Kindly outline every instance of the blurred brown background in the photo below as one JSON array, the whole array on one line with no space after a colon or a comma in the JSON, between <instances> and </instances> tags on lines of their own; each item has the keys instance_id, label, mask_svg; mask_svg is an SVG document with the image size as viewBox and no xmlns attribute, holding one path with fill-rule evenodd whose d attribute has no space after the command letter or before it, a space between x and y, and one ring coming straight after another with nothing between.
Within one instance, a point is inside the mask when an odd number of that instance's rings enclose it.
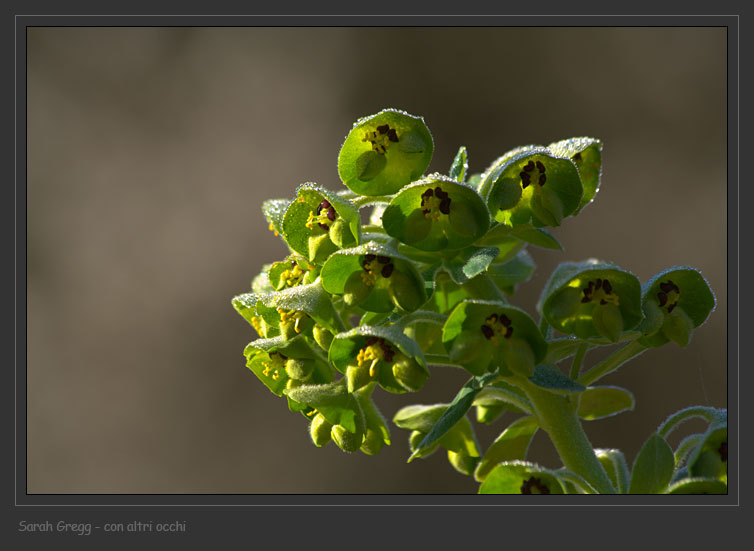
<instances>
[{"instance_id":1,"label":"blurred brown background","mask_svg":"<svg viewBox=\"0 0 754 551\"><path fill-rule=\"evenodd\" d=\"M407 433L393 427L393 445L375 457L344 454L333 445L317 450L308 438L306 421L273 395L245 368L241 352L254 333L230 306L231 296L245 291L262 265L285 256L284 245L268 231L259 209L264 198L293 196L296 185L309 180L338 190L337 152L353 121L389 106L424 116L437 146L430 170L446 172L459 145L469 147L471 172L478 172L508 148L580 135L598 136L605 141L603 185L595 203L554 231L567 250L563 253L530 248L539 269L512 302L530 311L548 274L559 261L599 257L631 270L643 281L667 266L687 263L700 269L717 294L718 308L685 350L673 344L647 353L602 382L629 387L637 397L636 411L585 426L595 447L620 447L631 463L643 440L675 409L696 404L726 407L726 33L718 28L32 28L28 37L28 493L474 493L478 485L454 471L440 453L408 465ZM387 418L405 404L449 401L466 376L448 367L436 369L422 393L395 397L379 390L377 400ZM539 432L531 448L531 458L549 467L560 466L548 439ZM505 425L479 428L478 437L485 447Z\"/></svg>"}]
</instances>

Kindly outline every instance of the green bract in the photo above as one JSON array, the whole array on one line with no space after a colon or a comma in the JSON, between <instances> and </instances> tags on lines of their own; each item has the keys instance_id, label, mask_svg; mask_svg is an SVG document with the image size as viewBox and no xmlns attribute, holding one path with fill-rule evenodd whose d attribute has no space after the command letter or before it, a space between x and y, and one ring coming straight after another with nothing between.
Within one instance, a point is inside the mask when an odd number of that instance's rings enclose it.
<instances>
[{"instance_id":1,"label":"green bract","mask_svg":"<svg viewBox=\"0 0 754 551\"><path fill-rule=\"evenodd\" d=\"M617 342L623 332L632 329L637 326L643 317L640 305L641 285L634 275L614 265L593 260L578 263L568 262L560 264L553 273L545 287L539 301L538 308L552 327L564 334L573 334L580 338L604 337L613 342Z\"/></svg>"},{"instance_id":2,"label":"green bract","mask_svg":"<svg viewBox=\"0 0 754 551\"><path fill-rule=\"evenodd\" d=\"M546 148L531 148L503 158L491 166L485 174L480 187L480 194L485 197L490 212L496 221L507 226L515 226L531 223L536 227L560 225L563 218L575 212L579 206L583 195L583 188L577 167L570 159L556 156Z\"/></svg>"},{"instance_id":3,"label":"green bract","mask_svg":"<svg viewBox=\"0 0 754 551\"><path fill-rule=\"evenodd\" d=\"M374 115L363 118L356 122L346 138L338 156L338 172L343 183L355 193L366 196L392 195L406 185L423 175L431 160L434 147L432 137L422 118L394 109L386 109Z\"/></svg>"},{"instance_id":4,"label":"green bract","mask_svg":"<svg viewBox=\"0 0 754 551\"><path fill-rule=\"evenodd\" d=\"M657 274L642 286L642 305L646 319L640 328L646 336L639 341L644 345L652 347L660 346L671 340L682 346L687 346L693 330L703 324L715 307L716 300L706 280L698 271L691 267L681 266L667 269Z\"/></svg>"},{"instance_id":5,"label":"green bract","mask_svg":"<svg viewBox=\"0 0 754 551\"><path fill-rule=\"evenodd\" d=\"M274 395L286 397L288 409L306 417L312 443L319 448L332 442L344 451L375 455L391 442L390 432L373 395L378 388L397 394L421 391L433 369L459 369L471 374L458 390L433 389L446 395L448 403L404 406L393 418L394 425L409 431L410 462L444 447L451 467L481 483L479 493L543 494L640 493L665 494L727 493L727 410L710 406L692 406L671 414L646 441L629 470L624 453L616 449L594 449L581 425L585 421L604 419L639 407L629 389L593 384L648 349L674 341L684 347L716 306L714 294L697 270L684 266L670 267L642 285L633 274L612 264L594 260L561 263L548 279L537 304L538 323L524 310L507 302L519 285L530 280L536 269L528 246L564 251L558 239L547 230L593 201L602 181L602 141L586 136L510 149L480 173L470 171L467 147L460 147L446 174L425 174L433 154L434 142L422 119L392 108L356 121L338 156L338 172L346 188L334 192L312 183L299 185L294 198L265 200L261 210L271 231L282 237L289 250L284 259L263 266L249 290L232 298L232 306L260 336L245 347L246 366ZM529 460L529 445L538 430L551 440L564 467L549 470ZM505 428L485 451L478 444L469 414L474 407L477 422L489 424L503 420ZM683 437L673 450L666 437L691 417L704 419L708 429ZM614 350L596 361L591 351L618 343Z\"/></svg>"},{"instance_id":6,"label":"green bract","mask_svg":"<svg viewBox=\"0 0 754 551\"><path fill-rule=\"evenodd\" d=\"M414 311L427 300L424 281L412 262L390 246L372 241L357 247L339 251L331 256L322 268L322 279L325 290L330 293L343 296L344 302L349 306L358 306L370 312L390 312L396 307L404 311Z\"/></svg>"},{"instance_id":7,"label":"green bract","mask_svg":"<svg viewBox=\"0 0 754 551\"><path fill-rule=\"evenodd\" d=\"M527 375L531 374L535 365L544 359L547 347L545 340L535 323L528 314L519 308L491 301L467 300L460 303L450 314L443 328L443 343L452 361L460 365L473 374L480 375L497 367L506 368L512 372Z\"/></svg>"},{"instance_id":8,"label":"green bract","mask_svg":"<svg viewBox=\"0 0 754 551\"><path fill-rule=\"evenodd\" d=\"M601 168L602 146L601 140L587 137L577 137L549 144L548 148L555 156L568 158L575 163L579 171L583 188L583 195L575 214L579 213L586 205L592 202L600 186L602 172Z\"/></svg>"},{"instance_id":9,"label":"green bract","mask_svg":"<svg viewBox=\"0 0 754 551\"><path fill-rule=\"evenodd\" d=\"M408 245L426 251L437 251L445 249L460 249L470 245L485 234L489 226L489 214L483 201L476 191L469 186L452 180L439 174L435 174L404 187L391 201L382 216L383 226L389 235Z\"/></svg>"},{"instance_id":10,"label":"green bract","mask_svg":"<svg viewBox=\"0 0 754 551\"><path fill-rule=\"evenodd\" d=\"M339 248L353 246L359 243L360 225L358 210L351 202L313 183L305 183L298 187L296 200L290 203L286 209L282 221L282 233L290 248L302 255L315 264L322 264L330 254Z\"/></svg>"}]
</instances>

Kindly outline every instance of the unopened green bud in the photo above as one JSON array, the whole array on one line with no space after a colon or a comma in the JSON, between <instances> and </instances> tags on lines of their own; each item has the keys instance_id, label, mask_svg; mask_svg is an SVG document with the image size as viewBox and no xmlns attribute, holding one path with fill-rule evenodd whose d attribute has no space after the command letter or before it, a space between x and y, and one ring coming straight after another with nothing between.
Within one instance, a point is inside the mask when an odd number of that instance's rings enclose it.
<instances>
[{"instance_id":1,"label":"unopened green bud","mask_svg":"<svg viewBox=\"0 0 754 551\"><path fill-rule=\"evenodd\" d=\"M313 335L314 339L321 348L328 351L333 339L333 334L328 330L319 324L315 324L313 328Z\"/></svg>"},{"instance_id":2,"label":"unopened green bud","mask_svg":"<svg viewBox=\"0 0 754 551\"><path fill-rule=\"evenodd\" d=\"M493 187L490 199L491 204L501 210L506 210L515 207L521 199L522 193L521 183L518 179L508 177L497 181Z\"/></svg>"},{"instance_id":3,"label":"unopened green bud","mask_svg":"<svg viewBox=\"0 0 754 551\"><path fill-rule=\"evenodd\" d=\"M454 340L449 352L449 356L452 362L462 365L469 363L478 356L483 347L484 337L481 333L471 332L463 332Z\"/></svg>"},{"instance_id":4,"label":"unopened green bud","mask_svg":"<svg viewBox=\"0 0 754 551\"><path fill-rule=\"evenodd\" d=\"M410 154L417 153L422 153L429 146L422 136L413 131L402 132L398 147L402 152Z\"/></svg>"},{"instance_id":5,"label":"unopened green bud","mask_svg":"<svg viewBox=\"0 0 754 551\"><path fill-rule=\"evenodd\" d=\"M308 239L308 260L311 262L322 263L331 254L337 250L337 248L329 238L329 233L318 234L310 235Z\"/></svg>"},{"instance_id":6,"label":"unopened green bud","mask_svg":"<svg viewBox=\"0 0 754 551\"><path fill-rule=\"evenodd\" d=\"M336 246L341 247L347 246L354 243L355 240L348 223L344 218L338 217L329 228L329 236L331 240Z\"/></svg>"},{"instance_id":7,"label":"unopened green bud","mask_svg":"<svg viewBox=\"0 0 754 551\"><path fill-rule=\"evenodd\" d=\"M647 300L643 306L643 310L645 317L639 328L645 336L649 336L653 335L662 328L664 320L664 314L659 305L654 300Z\"/></svg>"},{"instance_id":8,"label":"unopened green bud","mask_svg":"<svg viewBox=\"0 0 754 551\"><path fill-rule=\"evenodd\" d=\"M502 404L480 404L476 406L476 416L477 422L481 423L488 424L496 420L505 410L506 406Z\"/></svg>"},{"instance_id":9,"label":"unopened green bud","mask_svg":"<svg viewBox=\"0 0 754 551\"><path fill-rule=\"evenodd\" d=\"M559 226L563 217L563 206L561 201L553 191L546 188L539 193L535 193L531 198L530 205L533 214L548 226Z\"/></svg>"},{"instance_id":10,"label":"unopened green bud","mask_svg":"<svg viewBox=\"0 0 754 551\"><path fill-rule=\"evenodd\" d=\"M289 358L286 362L285 367L286 372L291 379L302 381L306 381L311 375L314 369L314 359Z\"/></svg>"},{"instance_id":11,"label":"unopened green bud","mask_svg":"<svg viewBox=\"0 0 754 551\"><path fill-rule=\"evenodd\" d=\"M343 425L334 425L331 430L331 436L334 442L345 452L352 453L359 450L364 440L364 433L360 431L355 433L348 431Z\"/></svg>"},{"instance_id":12,"label":"unopened green bud","mask_svg":"<svg viewBox=\"0 0 754 551\"><path fill-rule=\"evenodd\" d=\"M412 453L416 451L419 445L426 435L427 433L422 432L417 430L411 432L409 439L409 445ZM421 458L429 456L437 450L439 446L439 441L437 441L427 448L421 451L416 457Z\"/></svg>"},{"instance_id":13,"label":"unopened green bud","mask_svg":"<svg viewBox=\"0 0 754 551\"><path fill-rule=\"evenodd\" d=\"M408 243L418 243L427 237L432 227L432 218L426 217L421 209L417 208L405 219L404 234L405 238Z\"/></svg>"},{"instance_id":14,"label":"unopened green bud","mask_svg":"<svg viewBox=\"0 0 754 551\"><path fill-rule=\"evenodd\" d=\"M451 204L448 220L453 230L463 237L471 237L476 235L479 230L479 224L477 216L473 210L465 203L461 200L457 200Z\"/></svg>"},{"instance_id":15,"label":"unopened green bud","mask_svg":"<svg viewBox=\"0 0 754 551\"><path fill-rule=\"evenodd\" d=\"M346 377L349 394L352 393L366 385L372 380L372 376L370 374L370 362L364 362L361 366L354 364L346 366Z\"/></svg>"},{"instance_id":16,"label":"unopened green bud","mask_svg":"<svg viewBox=\"0 0 754 551\"><path fill-rule=\"evenodd\" d=\"M473 457L464 452L455 452L448 450L447 454L448 460L457 471L465 475L473 475L475 469L480 459L479 457Z\"/></svg>"},{"instance_id":17,"label":"unopened green bud","mask_svg":"<svg viewBox=\"0 0 754 551\"><path fill-rule=\"evenodd\" d=\"M417 284L409 275L397 270L393 270L390 279L390 296L394 304L404 311L413 311L420 307L424 298L421 289L417 288Z\"/></svg>"},{"instance_id":18,"label":"unopened green bud","mask_svg":"<svg viewBox=\"0 0 754 551\"><path fill-rule=\"evenodd\" d=\"M371 292L372 288L366 285L363 281L361 276L363 272L355 272L350 275L345 284L343 297L344 303L348 306L358 306L366 300Z\"/></svg>"},{"instance_id":19,"label":"unopened green bud","mask_svg":"<svg viewBox=\"0 0 754 551\"><path fill-rule=\"evenodd\" d=\"M507 367L512 371L520 375L528 377L532 374L535 366L535 357L530 345L523 339L512 337L504 345L502 352L503 359Z\"/></svg>"},{"instance_id":20,"label":"unopened green bud","mask_svg":"<svg viewBox=\"0 0 754 551\"><path fill-rule=\"evenodd\" d=\"M371 180L382 172L386 165L387 161L384 154L380 154L373 150L369 150L360 155L356 161L356 172L358 180L366 181Z\"/></svg>"},{"instance_id":21,"label":"unopened green bud","mask_svg":"<svg viewBox=\"0 0 754 551\"><path fill-rule=\"evenodd\" d=\"M313 442L316 446L321 447L327 444L331 439L331 432L333 425L327 421L325 417L321 413L317 413L310 423L310 434Z\"/></svg>"},{"instance_id":22,"label":"unopened green bud","mask_svg":"<svg viewBox=\"0 0 754 551\"><path fill-rule=\"evenodd\" d=\"M592 314L592 320L597 331L603 336L612 342L618 342L623 331L623 318L619 307L613 304L607 304L603 305L596 305Z\"/></svg>"},{"instance_id":23,"label":"unopened green bud","mask_svg":"<svg viewBox=\"0 0 754 551\"><path fill-rule=\"evenodd\" d=\"M413 359L405 357L397 360L392 367L393 375L400 385L410 391L416 391L420 390L426 381L428 376L424 369Z\"/></svg>"},{"instance_id":24,"label":"unopened green bud","mask_svg":"<svg viewBox=\"0 0 754 551\"><path fill-rule=\"evenodd\" d=\"M681 307L675 307L670 314L666 314L661 330L666 337L679 345L679 346L684 347L688 345L694 327L693 322L684 311Z\"/></svg>"},{"instance_id":25,"label":"unopened green bud","mask_svg":"<svg viewBox=\"0 0 754 551\"><path fill-rule=\"evenodd\" d=\"M368 455L376 455L383 448L385 444L382 433L378 430L368 428L362 445L360 449L364 453Z\"/></svg>"}]
</instances>

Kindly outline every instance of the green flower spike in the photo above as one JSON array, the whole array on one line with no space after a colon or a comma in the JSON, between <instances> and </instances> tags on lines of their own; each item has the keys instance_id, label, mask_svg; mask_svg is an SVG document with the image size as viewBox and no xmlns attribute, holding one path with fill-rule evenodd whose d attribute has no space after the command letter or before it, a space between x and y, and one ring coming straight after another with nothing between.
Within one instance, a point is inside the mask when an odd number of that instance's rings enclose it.
<instances>
[{"instance_id":1,"label":"green flower spike","mask_svg":"<svg viewBox=\"0 0 754 551\"><path fill-rule=\"evenodd\" d=\"M640 327L645 336L638 341L648 347L658 347L672 340L681 346L687 346L693 330L703 324L715 307L716 300L706 280L695 268L683 266L669 268L657 274L642 286L642 306L646 319Z\"/></svg>"},{"instance_id":2,"label":"green flower spike","mask_svg":"<svg viewBox=\"0 0 754 551\"><path fill-rule=\"evenodd\" d=\"M583 188L577 167L570 159L555 156L546 148L523 148L518 154L502 157L485 172L479 192L486 200L489 210L495 221L508 226L516 226L531 223L534 227L558 226L563 218L574 213L579 206L583 196Z\"/></svg>"},{"instance_id":3,"label":"green flower spike","mask_svg":"<svg viewBox=\"0 0 754 551\"><path fill-rule=\"evenodd\" d=\"M533 319L521 309L491 301L467 300L457 305L450 314L444 326L442 339L452 361L459 364L474 375L481 375L498 367L528 377L536 365L544 359L547 348L547 344Z\"/></svg>"},{"instance_id":4,"label":"green flower spike","mask_svg":"<svg viewBox=\"0 0 754 551\"><path fill-rule=\"evenodd\" d=\"M383 226L389 235L410 246L427 251L437 251L447 249L462 249L470 245L484 235L489 227L489 213L481 197L471 186L457 182L439 174L435 174L413 183L403 188L391 201L382 216Z\"/></svg>"},{"instance_id":5,"label":"green flower spike","mask_svg":"<svg viewBox=\"0 0 754 551\"><path fill-rule=\"evenodd\" d=\"M327 257L339 248L357 245L360 238L360 223L358 209L349 201L313 183L301 184L297 190L297 199L289 204L282 218L282 233L289 247L315 264L322 264Z\"/></svg>"},{"instance_id":6,"label":"green flower spike","mask_svg":"<svg viewBox=\"0 0 754 551\"><path fill-rule=\"evenodd\" d=\"M434 149L432 137L422 118L394 109L387 109L376 114L357 121L345 140L338 157L338 171L341 179L348 188L359 195L370 196L393 194L406 185L422 176L429 165Z\"/></svg>"},{"instance_id":7,"label":"green flower spike","mask_svg":"<svg viewBox=\"0 0 754 551\"><path fill-rule=\"evenodd\" d=\"M345 375L349 392L354 392L372 382L377 382L383 389L393 393L403 393L409 391L418 391L430 376L421 350L415 341L407 337L395 326L373 326L363 325L350 331L336 335L329 349L329 358L336 369Z\"/></svg>"},{"instance_id":8,"label":"green flower spike","mask_svg":"<svg viewBox=\"0 0 754 551\"><path fill-rule=\"evenodd\" d=\"M387 245L370 242L355 248L345 249L330 256L322 269L322 279L325 290L333 294L343 296L345 304L349 306L358 306L370 312L391 312L396 306L403 311L414 311L427 300L424 281L412 262Z\"/></svg>"},{"instance_id":9,"label":"green flower spike","mask_svg":"<svg viewBox=\"0 0 754 551\"><path fill-rule=\"evenodd\" d=\"M630 330L637 326L643 317L640 305L641 285L634 275L614 265L593 260L578 263L570 262L561 263L552 274L539 299L538 309L553 328L565 334L573 334L582 339L603 337L612 342L617 342L624 331Z\"/></svg>"}]
</instances>

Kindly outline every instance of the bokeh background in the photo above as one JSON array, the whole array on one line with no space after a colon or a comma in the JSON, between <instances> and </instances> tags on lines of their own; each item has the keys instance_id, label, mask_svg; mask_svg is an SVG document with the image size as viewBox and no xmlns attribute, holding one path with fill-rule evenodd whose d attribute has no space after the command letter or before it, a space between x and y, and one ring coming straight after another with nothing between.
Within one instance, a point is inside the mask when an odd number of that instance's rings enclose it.
<instances>
[{"instance_id":1,"label":"bokeh background","mask_svg":"<svg viewBox=\"0 0 754 551\"><path fill-rule=\"evenodd\" d=\"M549 273L560 261L599 257L630 269L643 281L670 265L687 264L700 268L718 296L717 310L684 350L672 344L644 355L602 382L629 387L638 399L635 411L585 425L595 447L621 447L630 464L644 439L674 410L696 404L726 407L726 33L724 28L30 28L28 36L28 474L27 493L474 493L479 486L451 468L441 453L407 465L407 433L393 427L393 445L374 457L344 454L332 444L320 450L310 443L305 418L292 413L245 368L241 351L255 334L230 306L231 296L245 291L262 265L285 256L284 244L269 231L259 209L263 199L293 196L296 185L309 180L339 190L336 153L355 119L393 106L424 117L436 140L431 170L446 172L459 145L468 146L472 172L480 172L501 153L516 146L582 135L601 137L605 141L603 184L595 203L554 231L566 252L530 248L539 268L512 302L530 311ZM393 396L378 390L377 401L388 419L404 404L449 401L466 378L462 371L440 366L419 395ZM549 467L560 466L551 444L540 431L532 444L531 458ZM506 425L478 426L479 441L486 447Z\"/></svg>"}]
</instances>

